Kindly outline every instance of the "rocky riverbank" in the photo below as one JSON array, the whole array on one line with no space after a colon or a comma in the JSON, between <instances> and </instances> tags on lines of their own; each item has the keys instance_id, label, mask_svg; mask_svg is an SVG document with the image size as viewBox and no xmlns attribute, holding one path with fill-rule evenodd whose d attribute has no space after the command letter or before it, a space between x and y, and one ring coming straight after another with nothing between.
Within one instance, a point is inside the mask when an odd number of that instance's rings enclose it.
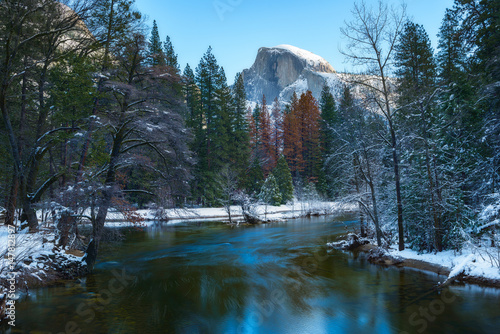
<instances>
[{"instance_id":1,"label":"rocky riverbank","mask_svg":"<svg viewBox=\"0 0 500 334\"><path fill-rule=\"evenodd\" d=\"M494 266L494 264L487 261L487 258L471 252L464 251L451 256L446 252L431 254L419 254L413 251L398 252L390 248L382 248L375 245L368 239L358 237L356 234L350 233L338 242L327 243L328 247L345 251L359 252L366 253L368 261L374 264L386 266L407 267L447 276L447 279L437 287L455 283L466 283L475 284L488 287L500 288L500 268Z\"/></svg>"},{"instance_id":2,"label":"rocky riverbank","mask_svg":"<svg viewBox=\"0 0 500 334\"><path fill-rule=\"evenodd\" d=\"M86 264L83 260L83 251L62 249L57 246L55 232L48 230L42 230L36 233L10 233L8 226L0 226L0 267L0 320L6 316L6 303L17 300L21 294L29 294L31 289L53 285L63 280L74 279L86 274Z\"/></svg>"}]
</instances>

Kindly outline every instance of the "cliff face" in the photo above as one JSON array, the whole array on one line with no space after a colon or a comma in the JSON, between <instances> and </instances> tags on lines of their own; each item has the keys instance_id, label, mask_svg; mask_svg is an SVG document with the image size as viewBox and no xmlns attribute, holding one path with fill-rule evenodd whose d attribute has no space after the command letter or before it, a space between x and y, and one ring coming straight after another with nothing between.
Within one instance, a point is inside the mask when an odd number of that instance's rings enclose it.
<instances>
[{"instance_id":1,"label":"cliff face","mask_svg":"<svg viewBox=\"0 0 500 334\"><path fill-rule=\"evenodd\" d=\"M315 97L319 98L322 87L326 83L330 85L336 81L335 69L324 59L308 51L287 45L283 45L271 48L260 48L255 61L251 68L242 71L248 100L255 102L261 102L263 93L270 104L277 96L280 101L288 102L294 91L299 95L307 90L311 90Z\"/></svg>"}]
</instances>

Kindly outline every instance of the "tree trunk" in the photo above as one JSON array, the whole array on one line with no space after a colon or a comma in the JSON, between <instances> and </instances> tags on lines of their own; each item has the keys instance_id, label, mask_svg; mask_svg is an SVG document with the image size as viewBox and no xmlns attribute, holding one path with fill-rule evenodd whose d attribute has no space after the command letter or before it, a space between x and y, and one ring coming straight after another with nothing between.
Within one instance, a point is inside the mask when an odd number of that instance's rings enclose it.
<instances>
[{"instance_id":1,"label":"tree trunk","mask_svg":"<svg viewBox=\"0 0 500 334\"><path fill-rule=\"evenodd\" d=\"M364 177L370 189L372 201L373 209L373 213L372 217L375 227L376 232L377 244L380 248L382 245L381 239L382 237L382 232L380 228L378 213L378 207L376 195L376 191L375 186L373 180L373 176L371 172L370 161L369 163L368 155L364 147L364 152L366 163L366 173L364 173ZM359 165L359 160L358 163Z\"/></svg>"},{"instance_id":2,"label":"tree trunk","mask_svg":"<svg viewBox=\"0 0 500 334\"><path fill-rule=\"evenodd\" d=\"M17 201L18 191L19 185L17 176L13 173L10 191L6 204L5 224L8 225L14 225L15 211L16 211Z\"/></svg>"},{"instance_id":3,"label":"tree trunk","mask_svg":"<svg viewBox=\"0 0 500 334\"><path fill-rule=\"evenodd\" d=\"M111 190L106 190L103 195L101 203L100 203L97 215L93 223L92 239L89 244L86 251L86 257L85 257L88 269L92 271L96 261L101 238L104 227L105 222L107 215L111 202L112 195Z\"/></svg>"},{"instance_id":4,"label":"tree trunk","mask_svg":"<svg viewBox=\"0 0 500 334\"><path fill-rule=\"evenodd\" d=\"M113 194L113 188L116 177L116 166L119 158L124 136L125 129L124 122L122 122L121 126L117 128L121 129L114 135L113 146L110 157L110 161L106 175L105 188L103 192L102 199L99 204L98 214L93 222L93 228L92 239L87 248L86 253L86 262L90 271L92 271L97 257L100 242L109 207L110 207Z\"/></svg>"},{"instance_id":5,"label":"tree trunk","mask_svg":"<svg viewBox=\"0 0 500 334\"><path fill-rule=\"evenodd\" d=\"M381 237L382 233L379 225L378 212L378 208L375 189L373 182L368 182L370 188L372 200L373 208L373 218L376 231L377 244L380 248L382 246Z\"/></svg>"},{"instance_id":6,"label":"tree trunk","mask_svg":"<svg viewBox=\"0 0 500 334\"><path fill-rule=\"evenodd\" d=\"M429 147L427 127L426 126L425 112L426 111L422 110L423 126L423 133L425 148L425 155L427 176L429 184L431 195L431 207L433 216L434 228L434 246L440 253L442 250L441 224L440 217L438 211L437 194L431 166L431 160Z\"/></svg>"},{"instance_id":7,"label":"tree trunk","mask_svg":"<svg viewBox=\"0 0 500 334\"><path fill-rule=\"evenodd\" d=\"M399 162L397 152L397 144L395 132L391 121L389 122L391 137L392 153L393 159L396 191L397 205L398 228L399 250L401 251L405 249L404 240L403 210L402 201L400 179L399 166Z\"/></svg>"},{"instance_id":8,"label":"tree trunk","mask_svg":"<svg viewBox=\"0 0 500 334\"><path fill-rule=\"evenodd\" d=\"M11 192L7 209L7 214L9 219L13 220L15 213L17 199L17 195L19 187L22 183L23 178L23 174L21 158L19 152L19 148L14 131L13 127L11 122L6 100L6 93L8 88L8 84L4 83L0 90L0 107L5 128L8 136L10 147L11 154L13 159L14 168L12 178L13 179L12 184Z\"/></svg>"},{"instance_id":9,"label":"tree trunk","mask_svg":"<svg viewBox=\"0 0 500 334\"><path fill-rule=\"evenodd\" d=\"M354 157L353 161L354 169L354 173L356 192L359 197L361 194L360 187L359 170L358 172L359 166L359 165L356 158ZM359 210L360 228L360 233L362 237L366 237L366 233L364 223L364 216L362 204L358 203Z\"/></svg>"}]
</instances>

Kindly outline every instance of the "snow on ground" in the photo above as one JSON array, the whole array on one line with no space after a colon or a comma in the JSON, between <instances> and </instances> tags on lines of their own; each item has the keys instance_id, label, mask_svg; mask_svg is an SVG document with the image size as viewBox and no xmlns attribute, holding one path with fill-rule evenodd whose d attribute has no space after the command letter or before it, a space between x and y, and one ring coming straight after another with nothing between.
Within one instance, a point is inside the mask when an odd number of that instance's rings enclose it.
<instances>
[{"instance_id":1,"label":"snow on ground","mask_svg":"<svg viewBox=\"0 0 500 334\"><path fill-rule=\"evenodd\" d=\"M426 253L420 254L417 252L410 249L406 249L402 251L390 250L389 254L393 256L398 256L407 259L412 259L419 260L443 266L449 268L451 272L450 273L449 278L454 277L461 273L471 276L485 277L491 279L500 279L500 269L492 259L492 256L497 258L499 258L498 249L484 247L481 249L465 249L459 252L450 250L436 253Z\"/></svg>"},{"instance_id":2,"label":"snow on ground","mask_svg":"<svg viewBox=\"0 0 500 334\"><path fill-rule=\"evenodd\" d=\"M296 218L310 214L330 214L355 210L355 206L351 204L342 204L338 202L325 202L314 201L310 202L295 202L280 206L262 205L255 206L255 212L261 220L270 220L272 221ZM151 221L158 220L159 217L168 218L168 222L180 222L188 220L211 220L228 221L228 213L222 206L218 208L197 208L175 209L167 209L160 213L156 210L137 210L137 213L141 215L146 221ZM241 206L231 206L231 215L233 219L242 221ZM109 212L107 218L109 221L125 221L124 216L119 212ZM112 225L108 222L107 225Z\"/></svg>"},{"instance_id":3,"label":"snow on ground","mask_svg":"<svg viewBox=\"0 0 500 334\"><path fill-rule=\"evenodd\" d=\"M81 258L66 253L66 252L55 247L56 236L54 231L45 230L43 229L37 233L28 233L28 228L15 234L14 271L10 270L11 261L8 257L9 235L9 231L7 225L0 225L0 300L2 296L2 287L8 278L12 277L11 272L15 272L19 275L27 274L41 281L47 276L47 266L46 262L47 258L64 258L64 262L68 262L81 261Z\"/></svg>"},{"instance_id":4,"label":"snow on ground","mask_svg":"<svg viewBox=\"0 0 500 334\"><path fill-rule=\"evenodd\" d=\"M15 271L21 271L41 280L45 277L47 268L44 261L48 258L63 257L69 261L81 261L81 258L69 254L55 247L56 241L56 234L54 229L46 228L47 224L42 223L40 232L34 233L27 233L28 229L16 233L15 260ZM352 205L333 202L326 202L312 201L310 202L294 202L287 205L275 206L258 205L253 208L255 213L262 220L274 221L300 217L309 214L328 214L342 212L355 209ZM194 208L190 209L174 209L162 210L159 214L158 210L140 210L136 211L145 219L145 224L153 224L159 217L168 218L168 223L179 223L185 221L228 221L228 214L224 208ZM7 226L0 224L0 281L5 282L10 274L8 254L8 243L9 231ZM107 218L106 227L120 227L132 225L126 221L122 213L115 211L109 211ZM243 221L240 206L231 206L231 212L232 218L237 221ZM42 212L38 212L39 219L43 216ZM0 299L2 296L2 291L0 287Z\"/></svg>"}]
</instances>

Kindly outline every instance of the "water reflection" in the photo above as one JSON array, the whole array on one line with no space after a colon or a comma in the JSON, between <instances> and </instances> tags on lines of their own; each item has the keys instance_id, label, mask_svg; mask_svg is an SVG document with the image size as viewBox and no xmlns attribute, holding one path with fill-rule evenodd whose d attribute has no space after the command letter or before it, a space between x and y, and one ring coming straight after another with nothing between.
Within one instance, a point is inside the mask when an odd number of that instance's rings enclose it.
<instances>
[{"instance_id":1,"label":"water reflection","mask_svg":"<svg viewBox=\"0 0 500 334\"><path fill-rule=\"evenodd\" d=\"M65 286L39 290L18 308L18 325L14 332L58 333L67 331L68 324L73 325L83 333L393 333L409 332L448 333L495 332L499 325L499 291L468 286L435 291L433 286L444 278L408 269L386 268L369 264L362 254L347 254L337 251L327 251L323 245L345 231L344 224L325 218L316 218L261 226L233 228L225 225L214 223L153 227L140 232L128 231L124 242L106 249L95 274L79 283L69 283ZM127 277L135 277L118 293L107 293L111 282L122 269ZM443 302L443 293L447 298L450 302Z\"/></svg>"}]
</instances>

